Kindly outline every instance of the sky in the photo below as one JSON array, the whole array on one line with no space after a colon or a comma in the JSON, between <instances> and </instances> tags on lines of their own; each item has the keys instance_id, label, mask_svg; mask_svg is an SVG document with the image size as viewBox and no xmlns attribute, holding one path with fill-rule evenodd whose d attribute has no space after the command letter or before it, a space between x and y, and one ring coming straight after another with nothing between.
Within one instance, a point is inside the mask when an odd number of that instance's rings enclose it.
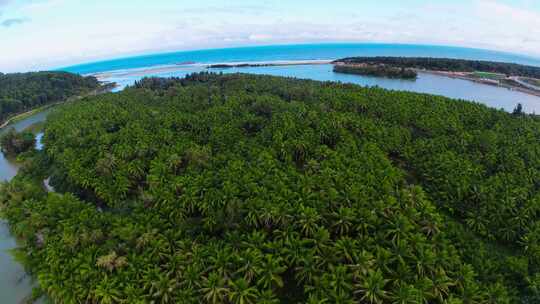
<instances>
[{"instance_id":1,"label":"sky","mask_svg":"<svg viewBox=\"0 0 540 304\"><path fill-rule=\"evenodd\" d=\"M0 0L0 72L39 70L98 60L159 52L225 47L320 42L376 42L448 45L490 49L540 57L540 0L298 0L84 0Z\"/></svg>"}]
</instances>

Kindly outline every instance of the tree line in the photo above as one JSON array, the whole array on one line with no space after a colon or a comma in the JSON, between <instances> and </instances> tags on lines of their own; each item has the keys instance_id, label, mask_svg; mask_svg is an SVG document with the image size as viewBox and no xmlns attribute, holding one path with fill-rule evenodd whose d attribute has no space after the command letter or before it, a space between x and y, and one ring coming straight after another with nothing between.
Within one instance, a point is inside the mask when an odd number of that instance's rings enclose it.
<instances>
[{"instance_id":1,"label":"tree line","mask_svg":"<svg viewBox=\"0 0 540 304\"><path fill-rule=\"evenodd\" d=\"M523 65L520 64L488 61L442 58L418 57L351 57L337 60L334 63L340 63L359 64L363 63L368 64L383 64L403 68L410 68L431 70L440 71L467 72L473 72L477 71L504 74L508 76L520 76L540 79L540 67Z\"/></svg>"},{"instance_id":2,"label":"tree line","mask_svg":"<svg viewBox=\"0 0 540 304\"><path fill-rule=\"evenodd\" d=\"M354 74L371 76L380 77L395 78L404 79L409 79L413 80L417 78L417 72L411 69L401 68L390 66L383 64L335 64L332 70L336 73Z\"/></svg>"}]
</instances>

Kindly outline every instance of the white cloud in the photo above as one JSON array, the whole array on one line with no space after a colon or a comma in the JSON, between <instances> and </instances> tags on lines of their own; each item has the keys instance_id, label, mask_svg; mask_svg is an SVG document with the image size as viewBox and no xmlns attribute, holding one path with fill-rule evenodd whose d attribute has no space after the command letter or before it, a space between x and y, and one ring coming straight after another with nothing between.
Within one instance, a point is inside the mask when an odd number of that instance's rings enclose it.
<instances>
[{"instance_id":1,"label":"white cloud","mask_svg":"<svg viewBox=\"0 0 540 304\"><path fill-rule=\"evenodd\" d=\"M0 28L0 38L3 42L0 51L0 70L18 70L48 68L85 61L149 52L218 47L280 43L336 41L418 43L445 44L486 48L540 55L540 13L508 5L495 0L472 0L468 6L451 2L428 2L424 5L408 6L395 4L398 8L389 13L381 11L376 16L361 10L345 10L341 12L323 12L316 16L311 14L310 7L303 8L305 15L272 7L267 1L260 5L208 6L185 8L174 4L173 9L153 5L139 15L133 15L140 3L136 2L121 13L106 10L106 4L92 6L94 13L88 12L76 18L66 13L55 13L74 3L64 0L34 0L21 7L18 13L23 17L28 14L33 21L23 27ZM9 1L0 0L0 7Z\"/></svg>"},{"instance_id":2,"label":"white cloud","mask_svg":"<svg viewBox=\"0 0 540 304\"><path fill-rule=\"evenodd\" d=\"M273 38L273 36L268 34L260 34L254 33L256 34L250 34L248 38L251 41L271 41Z\"/></svg>"}]
</instances>

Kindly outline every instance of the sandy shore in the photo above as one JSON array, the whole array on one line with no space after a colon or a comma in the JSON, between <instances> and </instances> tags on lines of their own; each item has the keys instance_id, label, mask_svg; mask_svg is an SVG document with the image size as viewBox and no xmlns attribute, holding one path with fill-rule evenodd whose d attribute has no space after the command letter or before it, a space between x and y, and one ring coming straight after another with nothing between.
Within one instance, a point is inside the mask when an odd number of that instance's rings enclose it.
<instances>
[{"instance_id":1,"label":"sandy shore","mask_svg":"<svg viewBox=\"0 0 540 304\"><path fill-rule=\"evenodd\" d=\"M441 76L458 79L466 80L487 85L502 87L507 89L521 92L527 94L540 97L540 91L530 89L518 86L516 86L500 83L502 82L487 79L483 79L475 78L468 75L471 73L465 72L458 72L436 71L430 70L416 69L418 72L431 74Z\"/></svg>"}]
</instances>

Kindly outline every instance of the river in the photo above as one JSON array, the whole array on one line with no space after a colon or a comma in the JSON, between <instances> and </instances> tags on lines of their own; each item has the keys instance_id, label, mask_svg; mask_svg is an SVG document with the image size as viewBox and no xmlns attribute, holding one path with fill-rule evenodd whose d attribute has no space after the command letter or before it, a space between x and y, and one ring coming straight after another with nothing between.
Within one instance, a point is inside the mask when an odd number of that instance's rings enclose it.
<instances>
[{"instance_id":1,"label":"river","mask_svg":"<svg viewBox=\"0 0 540 304\"><path fill-rule=\"evenodd\" d=\"M15 239L10 233L7 223L0 219L0 304L16 304L21 303L31 292L33 283L31 277L26 274L22 266L15 261L10 253L12 249L16 248L17 244ZM18 131L23 130L39 122L44 121L51 109L49 109L33 115L10 125L6 128L0 130L0 135L10 128L14 128ZM4 154L0 152L0 181L10 181L16 174L19 166L12 160L6 158ZM38 139L37 148L42 146ZM37 138L40 139L42 135L38 134Z\"/></svg>"}]
</instances>

